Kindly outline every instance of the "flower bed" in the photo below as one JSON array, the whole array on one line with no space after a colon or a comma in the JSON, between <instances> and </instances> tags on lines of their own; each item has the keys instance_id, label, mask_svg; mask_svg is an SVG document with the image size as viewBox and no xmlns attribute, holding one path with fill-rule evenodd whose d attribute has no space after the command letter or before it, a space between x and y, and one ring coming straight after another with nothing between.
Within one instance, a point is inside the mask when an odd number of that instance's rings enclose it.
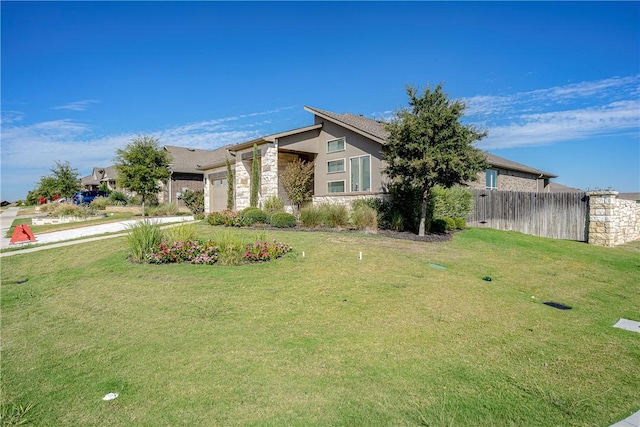
<instances>
[{"instance_id":1,"label":"flower bed","mask_svg":"<svg viewBox=\"0 0 640 427\"><path fill-rule=\"evenodd\" d=\"M220 257L220 248L214 241L201 242L194 240L187 241L178 241L171 243L161 243L157 250L147 256L147 260L151 263L159 264L178 263L186 263L208 265L213 265L217 263ZM242 260L248 263L269 261L281 257L292 250L291 246L273 240L272 242L260 241L245 246Z\"/></svg>"}]
</instances>

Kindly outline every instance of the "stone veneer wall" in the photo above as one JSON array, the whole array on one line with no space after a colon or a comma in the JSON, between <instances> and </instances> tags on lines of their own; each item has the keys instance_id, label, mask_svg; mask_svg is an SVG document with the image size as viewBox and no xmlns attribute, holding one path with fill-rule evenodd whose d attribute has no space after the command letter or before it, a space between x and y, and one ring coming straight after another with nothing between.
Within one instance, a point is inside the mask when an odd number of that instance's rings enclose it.
<instances>
[{"instance_id":1,"label":"stone veneer wall","mask_svg":"<svg viewBox=\"0 0 640 427\"><path fill-rule=\"evenodd\" d=\"M498 171L497 182L497 189L501 191L513 191L538 192L538 181L537 176L519 172L496 168L489 168ZM486 176L485 171L478 174L478 180L467 183L470 188L479 189L486 189Z\"/></svg>"},{"instance_id":2,"label":"stone veneer wall","mask_svg":"<svg viewBox=\"0 0 640 427\"><path fill-rule=\"evenodd\" d=\"M616 191L595 191L593 192L587 192L590 198L589 203L589 224L588 243L608 247L614 246L640 239L640 204L634 201L618 199Z\"/></svg>"},{"instance_id":3,"label":"stone veneer wall","mask_svg":"<svg viewBox=\"0 0 640 427\"><path fill-rule=\"evenodd\" d=\"M261 167L261 182L258 202L259 206L264 206L264 202L272 196L278 196L278 148L274 143L260 146L262 150Z\"/></svg>"},{"instance_id":4,"label":"stone veneer wall","mask_svg":"<svg viewBox=\"0 0 640 427\"><path fill-rule=\"evenodd\" d=\"M313 204L319 204L323 203L334 204L340 204L345 206L350 209L352 203L356 200L362 199L377 198L383 198L386 196L384 194L376 193L361 193L363 194L351 195L327 196L313 196Z\"/></svg>"}]
</instances>

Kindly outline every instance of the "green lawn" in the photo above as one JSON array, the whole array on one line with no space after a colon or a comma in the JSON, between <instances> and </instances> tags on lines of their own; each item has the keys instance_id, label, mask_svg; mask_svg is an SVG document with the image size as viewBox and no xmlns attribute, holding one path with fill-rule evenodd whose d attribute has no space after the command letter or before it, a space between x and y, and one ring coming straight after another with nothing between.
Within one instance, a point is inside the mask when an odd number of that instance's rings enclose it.
<instances>
[{"instance_id":1,"label":"green lawn","mask_svg":"<svg viewBox=\"0 0 640 427\"><path fill-rule=\"evenodd\" d=\"M515 233L473 229L457 234L447 243L410 242L352 233L269 232L269 237L294 245L294 253L269 263L237 267L128 264L123 237L1 259L2 402L5 414L34 403L23 417L39 426L223 426L234 425L285 426L331 425L336 426L607 426L640 409L640 334L611 327L621 317L640 321L640 242L617 248L600 248L580 243L538 238ZM200 225L197 232L205 238L223 232L256 233ZM573 306L564 312L541 304L548 300ZM120 393L114 401L101 401L108 392ZM428 267L430 263L446 266L446 271Z\"/></svg>"}]
</instances>

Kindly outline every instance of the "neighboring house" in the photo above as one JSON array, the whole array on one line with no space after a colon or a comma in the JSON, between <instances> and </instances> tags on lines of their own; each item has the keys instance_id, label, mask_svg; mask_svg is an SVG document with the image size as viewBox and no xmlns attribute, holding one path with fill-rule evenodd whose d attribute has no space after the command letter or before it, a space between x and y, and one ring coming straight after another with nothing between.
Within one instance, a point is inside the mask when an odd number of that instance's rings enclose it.
<instances>
[{"instance_id":1,"label":"neighboring house","mask_svg":"<svg viewBox=\"0 0 640 427\"><path fill-rule=\"evenodd\" d=\"M117 174L115 166L110 166L105 168L99 167L94 167L92 174L81 178L81 186L86 190L97 190L104 182L109 190L116 190L116 174Z\"/></svg>"},{"instance_id":2,"label":"neighboring house","mask_svg":"<svg viewBox=\"0 0 640 427\"><path fill-rule=\"evenodd\" d=\"M196 191L200 191L204 189L204 179L203 171L198 169L202 165L208 164L216 161L221 158L224 162L224 147L218 150L206 150L183 147L171 146L168 145L163 148L171 154L171 176L168 182L164 183L158 198L161 203L170 202L176 202L180 205L185 205L182 196L186 190Z\"/></svg>"},{"instance_id":3,"label":"neighboring house","mask_svg":"<svg viewBox=\"0 0 640 427\"><path fill-rule=\"evenodd\" d=\"M198 168L205 176L205 212L220 211L226 209L227 191L225 156L229 158L234 166L235 209L242 209L249 206L251 169L254 143L258 146L261 185L259 199L260 204L273 195L280 197L291 210L291 204L287 198L279 179L280 173L289 162L299 158L306 161L315 161L313 193L313 202L349 203L355 199L383 195L385 181L383 171L385 167L381 151L388 135L382 122L352 114L338 114L306 106L305 110L315 115L312 125L275 134L215 150L213 155L217 159ZM470 184L475 188L527 191L549 191L549 179L557 177L552 174L487 153L490 168L479 176L480 181Z\"/></svg>"}]
</instances>

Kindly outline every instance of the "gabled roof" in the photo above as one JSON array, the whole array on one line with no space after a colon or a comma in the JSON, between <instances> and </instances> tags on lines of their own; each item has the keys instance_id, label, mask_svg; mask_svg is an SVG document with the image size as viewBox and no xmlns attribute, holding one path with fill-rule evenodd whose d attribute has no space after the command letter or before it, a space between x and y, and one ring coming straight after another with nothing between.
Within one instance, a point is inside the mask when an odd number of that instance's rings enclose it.
<instances>
[{"instance_id":1,"label":"gabled roof","mask_svg":"<svg viewBox=\"0 0 640 427\"><path fill-rule=\"evenodd\" d=\"M185 147L169 146L167 145L163 148L168 151L172 157L171 164L173 172L184 173L202 174L201 166L216 162L221 159L224 160L224 156L228 147L223 147L216 150L204 150Z\"/></svg>"},{"instance_id":2,"label":"gabled roof","mask_svg":"<svg viewBox=\"0 0 640 427\"><path fill-rule=\"evenodd\" d=\"M115 180L117 176L117 169L115 165L114 165L104 168L104 170L103 175L101 181L101 182L104 181Z\"/></svg>"},{"instance_id":3,"label":"gabled roof","mask_svg":"<svg viewBox=\"0 0 640 427\"><path fill-rule=\"evenodd\" d=\"M490 165L494 167L500 168L533 174L539 175L540 178L555 178L558 176L553 174L540 170L503 158L490 153L486 153L487 160Z\"/></svg>"},{"instance_id":4,"label":"gabled roof","mask_svg":"<svg viewBox=\"0 0 640 427\"><path fill-rule=\"evenodd\" d=\"M321 118L331 121L367 137L372 139L377 142L384 144L388 136L384 123L376 120L367 118L363 116L355 115L349 113L339 114L307 106L304 106L305 110L312 113Z\"/></svg>"},{"instance_id":5,"label":"gabled roof","mask_svg":"<svg viewBox=\"0 0 640 427\"><path fill-rule=\"evenodd\" d=\"M568 193L583 192L583 190L568 186L554 182L550 182L549 184L549 188L550 192L555 193Z\"/></svg>"}]
</instances>

